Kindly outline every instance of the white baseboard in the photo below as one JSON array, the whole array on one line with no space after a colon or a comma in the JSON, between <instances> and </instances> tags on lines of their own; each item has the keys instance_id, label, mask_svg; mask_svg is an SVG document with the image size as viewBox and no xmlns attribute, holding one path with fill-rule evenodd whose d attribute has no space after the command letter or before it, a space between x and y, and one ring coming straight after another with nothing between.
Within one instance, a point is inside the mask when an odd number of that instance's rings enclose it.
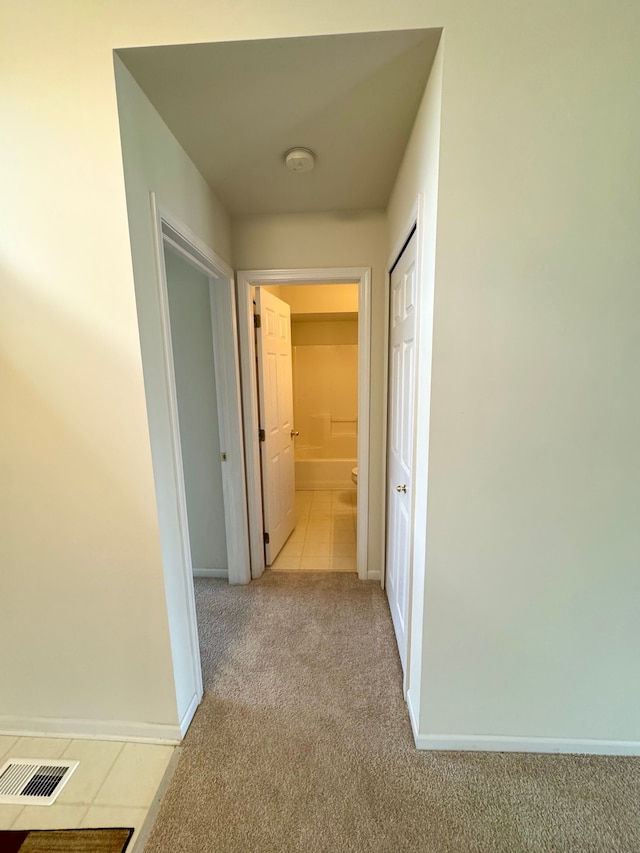
<instances>
[{"instance_id":1,"label":"white baseboard","mask_svg":"<svg viewBox=\"0 0 640 853\"><path fill-rule=\"evenodd\" d=\"M187 731L195 713L200 703L202 696L195 693L194 694L180 722L180 729L181 735L183 738Z\"/></svg>"},{"instance_id":2,"label":"white baseboard","mask_svg":"<svg viewBox=\"0 0 640 853\"><path fill-rule=\"evenodd\" d=\"M484 751L563 754L578 754L640 756L640 741L619 741L588 739L554 738L471 735L420 735L418 715L410 688L405 697L416 747L421 750L458 751Z\"/></svg>"},{"instance_id":3,"label":"white baseboard","mask_svg":"<svg viewBox=\"0 0 640 853\"><path fill-rule=\"evenodd\" d=\"M470 735L424 735L416 733L416 724L412 714L411 706L408 701L410 716L417 748L423 750L484 751L603 755L640 756L640 741L619 741L588 739L553 738Z\"/></svg>"},{"instance_id":4,"label":"white baseboard","mask_svg":"<svg viewBox=\"0 0 640 853\"><path fill-rule=\"evenodd\" d=\"M28 737L64 737L68 739L109 740L171 744L179 744L182 739L181 725L173 725L127 721L70 719L63 718L17 717L0 715L0 735Z\"/></svg>"},{"instance_id":5,"label":"white baseboard","mask_svg":"<svg viewBox=\"0 0 640 853\"><path fill-rule=\"evenodd\" d=\"M228 579L228 569L219 569L211 568L213 569L201 568L193 568L193 577L205 577L223 579Z\"/></svg>"},{"instance_id":6,"label":"white baseboard","mask_svg":"<svg viewBox=\"0 0 640 853\"><path fill-rule=\"evenodd\" d=\"M367 580L371 580L380 581L381 579L381 574L380 570L368 570L367 576Z\"/></svg>"}]
</instances>

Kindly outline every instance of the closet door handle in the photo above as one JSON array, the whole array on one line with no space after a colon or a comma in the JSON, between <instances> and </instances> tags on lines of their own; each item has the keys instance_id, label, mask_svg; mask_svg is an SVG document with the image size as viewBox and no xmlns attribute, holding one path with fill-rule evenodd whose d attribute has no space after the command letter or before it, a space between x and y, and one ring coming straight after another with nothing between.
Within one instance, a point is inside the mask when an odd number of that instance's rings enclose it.
<instances>
[{"instance_id":1,"label":"closet door handle","mask_svg":"<svg viewBox=\"0 0 640 853\"><path fill-rule=\"evenodd\" d=\"M291 430L291 438L299 436L299 431L295 430Z\"/></svg>"},{"instance_id":2,"label":"closet door handle","mask_svg":"<svg viewBox=\"0 0 640 853\"><path fill-rule=\"evenodd\" d=\"M400 485L396 486L396 491L400 493L406 493L407 491L407 486L405 485Z\"/></svg>"}]
</instances>

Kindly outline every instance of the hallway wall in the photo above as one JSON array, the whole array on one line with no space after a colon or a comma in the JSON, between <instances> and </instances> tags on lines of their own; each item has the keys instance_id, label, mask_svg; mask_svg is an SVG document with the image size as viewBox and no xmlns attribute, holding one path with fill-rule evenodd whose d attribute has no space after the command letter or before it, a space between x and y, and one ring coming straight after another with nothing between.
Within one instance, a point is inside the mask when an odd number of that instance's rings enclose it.
<instances>
[{"instance_id":1,"label":"hallway wall","mask_svg":"<svg viewBox=\"0 0 640 853\"><path fill-rule=\"evenodd\" d=\"M396 240L420 189L424 195L425 245L422 257L422 306L420 325L414 595L409 697L418 743L425 748L455 747L640 753L640 680L635 675L640 652L638 553L640 549L640 396L629 392L640 353L640 293L629 270L640 267L640 243L631 237L630 222L640 222L640 193L630 207L629 168L640 178L631 146L640 144L640 126L631 120L627 98L640 81L640 64L618 18L604 21L593 3L576 17L568 15L550 40L540 10L527 18L531 42L503 29L524 17L515 11L479 39L469 30L445 33L388 208L391 239ZM496 92L509 101L508 133L499 131L506 113L497 105ZM464 99L454 94L463 75L469 81ZM602 64L595 68L587 58L597 49Z\"/></svg>"},{"instance_id":2,"label":"hallway wall","mask_svg":"<svg viewBox=\"0 0 640 853\"><path fill-rule=\"evenodd\" d=\"M114 60L130 240L148 422L167 609L169 623L178 717L180 721L194 701L198 675L192 664L189 628L192 594L182 574L182 540L178 512L179 499L173 463L168 391L166 379L150 195L152 191L156 194L157 202L178 218L224 259L230 259L230 222L225 210L121 61L116 56Z\"/></svg>"}]
</instances>

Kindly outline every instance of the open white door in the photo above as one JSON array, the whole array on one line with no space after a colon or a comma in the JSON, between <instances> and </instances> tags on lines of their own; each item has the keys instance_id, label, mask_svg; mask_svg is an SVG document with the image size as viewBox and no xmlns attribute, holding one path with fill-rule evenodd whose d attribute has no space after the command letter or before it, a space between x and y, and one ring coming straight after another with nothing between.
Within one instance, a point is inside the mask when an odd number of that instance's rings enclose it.
<instances>
[{"instance_id":1,"label":"open white door","mask_svg":"<svg viewBox=\"0 0 640 853\"><path fill-rule=\"evenodd\" d=\"M260 321L256 331L256 344L258 367L258 385L263 504L266 565L271 565L295 526L295 477L294 452L291 329L289 305L262 288L256 288L256 306Z\"/></svg>"},{"instance_id":2,"label":"open white door","mask_svg":"<svg viewBox=\"0 0 640 853\"><path fill-rule=\"evenodd\" d=\"M391 273L390 305L388 458L387 479L387 515L386 588L402 666L406 671L408 614L411 562L413 467L416 330L416 255L417 237L415 231Z\"/></svg>"}]
</instances>

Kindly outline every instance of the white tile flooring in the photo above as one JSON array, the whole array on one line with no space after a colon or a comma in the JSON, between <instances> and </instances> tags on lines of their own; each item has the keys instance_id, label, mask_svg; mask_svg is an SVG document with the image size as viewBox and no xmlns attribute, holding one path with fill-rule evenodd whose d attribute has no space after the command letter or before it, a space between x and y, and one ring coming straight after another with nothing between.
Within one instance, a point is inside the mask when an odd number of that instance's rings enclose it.
<instances>
[{"instance_id":1,"label":"white tile flooring","mask_svg":"<svg viewBox=\"0 0 640 853\"><path fill-rule=\"evenodd\" d=\"M353 489L348 491L296 491L297 525L271 567L272 571L312 571L357 572L356 551L357 491Z\"/></svg>"},{"instance_id":2,"label":"white tile flooring","mask_svg":"<svg viewBox=\"0 0 640 853\"><path fill-rule=\"evenodd\" d=\"M157 805L157 796L175 750L174 746L139 743L52 738L0 736L0 767L10 758L58 758L77 759L80 763L52 806L34 806L0 805L0 829L43 829L97 827L133 827L135 832L128 849L133 851L150 810Z\"/></svg>"}]
</instances>

